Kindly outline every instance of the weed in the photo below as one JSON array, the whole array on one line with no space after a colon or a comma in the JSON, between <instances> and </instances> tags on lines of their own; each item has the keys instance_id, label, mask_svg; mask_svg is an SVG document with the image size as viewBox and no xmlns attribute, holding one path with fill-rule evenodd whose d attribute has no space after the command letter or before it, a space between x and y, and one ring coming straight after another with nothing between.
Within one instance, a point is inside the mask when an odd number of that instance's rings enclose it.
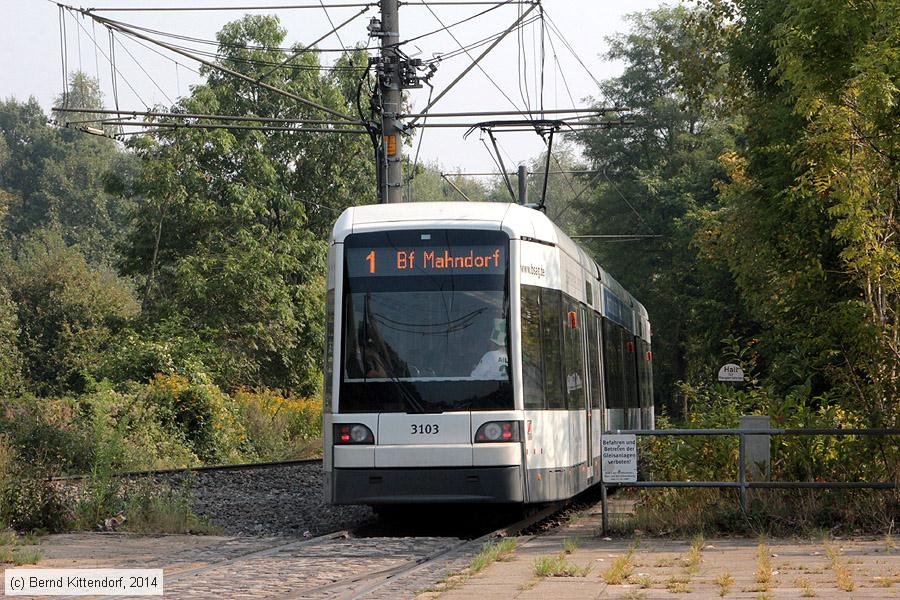
<instances>
[{"instance_id":1,"label":"weed","mask_svg":"<svg viewBox=\"0 0 900 600\"><path fill-rule=\"evenodd\" d=\"M702 560L701 555L702 550L705 543L704 538L702 534L698 534L693 537L691 547L683 561L683 565L689 573L696 573Z\"/></svg>"},{"instance_id":2,"label":"weed","mask_svg":"<svg viewBox=\"0 0 900 600\"><path fill-rule=\"evenodd\" d=\"M636 584L643 589L648 589L652 587L653 582L652 577L646 574L642 574L630 581Z\"/></svg>"},{"instance_id":3,"label":"weed","mask_svg":"<svg viewBox=\"0 0 900 600\"><path fill-rule=\"evenodd\" d=\"M11 561L17 566L35 564L41 560L42 556L41 552L35 549L30 549L18 548L12 552Z\"/></svg>"},{"instance_id":4,"label":"weed","mask_svg":"<svg viewBox=\"0 0 900 600\"><path fill-rule=\"evenodd\" d=\"M130 531L138 533L175 533L214 534L220 532L219 528L212 525L204 518L197 516L191 508L191 498L186 488L176 489L168 487L152 487L146 484L129 494L124 503L124 513L126 517L125 528Z\"/></svg>"},{"instance_id":5,"label":"weed","mask_svg":"<svg viewBox=\"0 0 900 600\"><path fill-rule=\"evenodd\" d=\"M814 589L812 589L810 580L807 578L797 578L795 581L795 585L803 590L801 594L803 598L804 597L815 597L816 595Z\"/></svg>"},{"instance_id":6,"label":"weed","mask_svg":"<svg viewBox=\"0 0 900 600\"><path fill-rule=\"evenodd\" d=\"M505 559L514 552L517 546L517 538L505 538L499 542L485 544L480 552L472 561L469 568L472 573L477 573L496 561Z\"/></svg>"},{"instance_id":7,"label":"weed","mask_svg":"<svg viewBox=\"0 0 900 600\"><path fill-rule=\"evenodd\" d=\"M825 549L826 554L830 561L832 570L835 575L837 588L847 592L853 591L855 587L852 577L852 572L847 563L840 562L840 549L835 547L827 540L823 540L823 544Z\"/></svg>"},{"instance_id":8,"label":"weed","mask_svg":"<svg viewBox=\"0 0 900 600\"><path fill-rule=\"evenodd\" d=\"M670 557L668 558L662 558L656 561L654 565L656 567L671 567L676 565L676 559Z\"/></svg>"},{"instance_id":9,"label":"weed","mask_svg":"<svg viewBox=\"0 0 900 600\"><path fill-rule=\"evenodd\" d=\"M576 537L577 538L566 538L563 543L563 552L566 554L571 554L577 550L580 544L580 540Z\"/></svg>"},{"instance_id":10,"label":"weed","mask_svg":"<svg viewBox=\"0 0 900 600\"><path fill-rule=\"evenodd\" d=\"M726 573L721 574L716 578L715 582L719 587L719 596L723 597L728 594L735 581L733 577L729 572L724 572Z\"/></svg>"},{"instance_id":11,"label":"weed","mask_svg":"<svg viewBox=\"0 0 900 600\"><path fill-rule=\"evenodd\" d=\"M623 600L642 600L645 596L637 590L632 590L623 596L622 595Z\"/></svg>"},{"instance_id":12,"label":"weed","mask_svg":"<svg viewBox=\"0 0 900 600\"><path fill-rule=\"evenodd\" d=\"M565 554L560 553L559 555L542 557L534 561L534 574L538 577L583 577L587 575L590 567L580 567L565 558Z\"/></svg>"},{"instance_id":13,"label":"weed","mask_svg":"<svg viewBox=\"0 0 900 600\"><path fill-rule=\"evenodd\" d=\"M671 576L666 584L667 590L672 593L690 593L691 591L689 587L690 579L689 577L679 576Z\"/></svg>"},{"instance_id":14,"label":"weed","mask_svg":"<svg viewBox=\"0 0 900 600\"><path fill-rule=\"evenodd\" d=\"M765 591L771 582L772 576L772 572L771 563L769 557L769 550L762 538L757 548L757 569L755 575L755 581L765 587L761 591Z\"/></svg>"},{"instance_id":15,"label":"weed","mask_svg":"<svg viewBox=\"0 0 900 600\"><path fill-rule=\"evenodd\" d=\"M602 579L609 585L618 585L624 582L630 575L633 569L631 561L634 550L629 550L626 554L618 557L612 563L601 575Z\"/></svg>"},{"instance_id":16,"label":"weed","mask_svg":"<svg viewBox=\"0 0 900 600\"><path fill-rule=\"evenodd\" d=\"M892 587L895 582L900 580L890 577L878 577L877 575L874 579L874 585L878 587L888 588Z\"/></svg>"}]
</instances>

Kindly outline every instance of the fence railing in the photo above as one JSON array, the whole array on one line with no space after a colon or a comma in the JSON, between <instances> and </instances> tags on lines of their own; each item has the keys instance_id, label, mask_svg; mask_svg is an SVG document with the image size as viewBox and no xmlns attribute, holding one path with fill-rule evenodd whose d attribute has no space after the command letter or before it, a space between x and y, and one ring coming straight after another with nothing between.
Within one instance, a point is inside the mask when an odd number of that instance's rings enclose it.
<instances>
[{"instance_id":1,"label":"fence railing","mask_svg":"<svg viewBox=\"0 0 900 600\"><path fill-rule=\"evenodd\" d=\"M739 492L741 512L746 512L747 492L752 489L900 489L900 482L874 482L864 481L844 482L828 481L794 482L754 481L747 479L746 457L747 453L747 437L752 436L868 436L883 437L900 436L900 429L805 429L675 429L653 430L620 430L610 431L603 434L632 434L636 436L657 437L676 436L739 436L738 477L736 481L662 481L606 482L601 480L602 524L604 535L608 532L608 507L607 494L608 488L628 487L647 488L738 488Z\"/></svg>"}]
</instances>

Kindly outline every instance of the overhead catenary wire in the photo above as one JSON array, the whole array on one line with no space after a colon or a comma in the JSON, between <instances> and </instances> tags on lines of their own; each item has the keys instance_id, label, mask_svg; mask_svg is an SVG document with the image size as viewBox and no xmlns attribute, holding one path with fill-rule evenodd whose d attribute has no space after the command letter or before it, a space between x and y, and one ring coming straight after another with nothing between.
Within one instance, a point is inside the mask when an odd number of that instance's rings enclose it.
<instances>
[{"instance_id":1,"label":"overhead catenary wire","mask_svg":"<svg viewBox=\"0 0 900 600\"><path fill-rule=\"evenodd\" d=\"M400 46L446 31L457 26L478 18L506 5L508 5L516 0L502 0L504 1L494 3L491 7L479 12L447 25L442 24L442 27L410 38L405 39L397 43L396 46Z\"/></svg>"},{"instance_id":2,"label":"overhead catenary wire","mask_svg":"<svg viewBox=\"0 0 900 600\"><path fill-rule=\"evenodd\" d=\"M296 94L265 83L256 81L251 77L228 68L193 55L186 51L175 49L168 43L150 37L116 24L103 18L78 9L73 9L84 14L89 14L92 18L109 27L111 32L116 29L130 35L141 38L201 63L211 68L216 69L249 83L263 88L274 93L290 98L307 106L327 113L350 122L357 122L352 117Z\"/></svg>"},{"instance_id":3,"label":"overhead catenary wire","mask_svg":"<svg viewBox=\"0 0 900 600\"><path fill-rule=\"evenodd\" d=\"M96 48L111 65L112 88L114 96L114 103L118 109L118 76L121 76L122 79L138 100L148 109L148 105L143 99L130 82L118 69L114 57L110 57L94 39L93 42ZM86 30L77 19L73 19L79 28L86 32ZM112 46L112 31L109 31Z\"/></svg>"},{"instance_id":4,"label":"overhead catenary wire","mask_svg":"<svg viewBox=\"0 0 900 600\"><path fill-rule=\"evenodd\" d=\"M82 107L53 107L53 112L72 113L81 113L103 115L125 115L133 117L168 118L223 120L237 121L277 123L306 123L344 125L352 124L342 120L313 119L307 118L267 117L248 115L228 115L197 113L156 111L148 110L141 111L129 110L97 109Z\"/></svg>"},{"instance_id":5,"label":"overhead catenary wire","mask_svg":"<svg viewBox=\"0 0 900 600\"><path fill-rule=\"evenodd\" d=\"M120 40L115 40L118 44L128 55L132 60L148 78L167 100L171 104L175 104L175 103L151 75L147 71L143 66Z\"/></svg>"},{"instance_id":6,"label":"overhead catenary wire","mask_svg":"<svg viewBox=\"0 0 900 600\"><path fill-rule=\"evenodd\" d=\"M296 50L278 66L273 68L259 76L256 80L260 81L276 71L280 68L288 67L289 63L305 52L319 42L324 40L332 34L338 35L338 30L343 27L352 22L357 18L369 10L367 6L335 27L326 8L325 12L332 29L315 40L306 45L300 49ZM343 46L343 44L338 36L339 43Z\"/></svg>"},{"instance_id":7,"label":"overhead catenary wire","mask_svg":"<svg viewBox=\"0 0 900 600\"><path fill-rule=\"evenodd\" d=\"M201 6L141 7L127 6L93 7L86 11L90 13L105 12L186 12L209 11L237 11L260 10L288 10L321 9L320 4L281 4L277 5L235 5ZM328 8L356 8L366 6L375 6L378 2L368 3L338 3L328 4Z\"/></svg>"},{"instance_id":8,"label":"overhead catenary wire","mask_svg":"<svg viewBox=\"0 0 900 600\"><path fill-rule=\"evenodd\" d=\"M116 124L122 126L133 126L178 129L214 129L284 132L319 133L364 134L368 134L368 130L360 129L325 127L301 127L279 126L227 124L189 123L179 123L155 121L123 121Z\"/></svg>"},{"instance_id":9,"label":"overhead catenary wire","mask_svg":"<svg viewBox=\"0 0 900 600\"><path fill-rule=\"evenodd\" d=\"M487 75L485 71L480 67L479 62L499 44L515 27L519 25L526 16L534 9L536 5L532 5L528 10L511 25L483 52L447 86L444 89L439 95L430 102L421 112L426 113L438 102L461 80L474 68L477 66ZM513 105L515 109L518 107L489 76L488 77L494 84ZM419 117L415 117L409 125L415 124ZM433 10L429 7L430 11L435 14ZM450 36L456 37L450 32Z\"/></svg>"},{"instance_id":10,"label":"overhead catenary wire","mask_svg":"<svg viewBox=\"0 0 900 600\"><path fill-rule=\"evenodd\" d=\"M103 23L159 36L197 44L209 45L213 46L246 50L279 51L288 53L294 51L294 47L263 46L244 44L238 44L178 34L99 16L84 9L83 13ZM313 53L324 53L335 52L340 53L362 49L372 50L378 47L365 46L349 48L344 47L336 48L311 48L306 51ZM81 12L82 9L71 9Z\"/></svg>"}]
</instances>

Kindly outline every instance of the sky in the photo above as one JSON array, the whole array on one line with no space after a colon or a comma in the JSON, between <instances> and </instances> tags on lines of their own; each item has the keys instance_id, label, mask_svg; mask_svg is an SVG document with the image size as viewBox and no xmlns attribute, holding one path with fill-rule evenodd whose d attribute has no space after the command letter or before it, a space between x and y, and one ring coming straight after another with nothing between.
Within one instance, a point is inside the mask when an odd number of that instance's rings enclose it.
<instances>
[{"instance_id":1,"label":"sky","mask_svg":"<svg viewBox=\"0 0 900 600\"><path fill-rule=\"evenodd\" d=\"M627 14L659 7L660 0L543 0L543 8L560 33L549 33L545 38L543 99L545 109L581 106L599 94L596 82L620 74L623 65L605 60L606 37L628 30ZM59 11L55 2L44 0L0 0L0 99L35 97L47 111L64 86ZM540 22L523 29L521 54L518 35L511 33L480 63L486 74L476 67L431 110L441 112L508 110L536 104L540 94L539 75ZM103 12L106 17L165 32L213 40L218 29L246 13L277 14L288 33L285 45L312 41L330 30L328 16L337 25L361 9L330 7L327 12L320 8L182 12ZM200 79L186 67L197 68L190 60L161 51L186 65L181 67L124 37L116 48L119 107L140 110L158 103L169 105ZM462 129L428 129L416 136L410 154L421 145L420 160L436 162L446 171L479 172L497 170L477 133L464 140ZM68 72L80 70L100 79L107 105L112 104L112 81L108 59L109 43L106 30L85 18L65 17ZM518 18L518 4L513 2L446 31L417 40L405 48L412 57L429 58L502 31ZM485 10L486 6L457 6L437 4L430 8L416 1L400 8L401 40L439 29L438 18L448 25ZM92 0L90 7L259 6L319 4L318 0ZM537 156L545 146L534 133L504 133L497 137L508 168ZM366 24L378 12L375 6L334 35L320 43L320 47L348 46L367 41ZM432 80L436 97L471 61L465 55L442 62ZM413 111L427 105L428 87L409 91ZM326 7L349 0L322 0Z\"/></svg>"}]
</instances>

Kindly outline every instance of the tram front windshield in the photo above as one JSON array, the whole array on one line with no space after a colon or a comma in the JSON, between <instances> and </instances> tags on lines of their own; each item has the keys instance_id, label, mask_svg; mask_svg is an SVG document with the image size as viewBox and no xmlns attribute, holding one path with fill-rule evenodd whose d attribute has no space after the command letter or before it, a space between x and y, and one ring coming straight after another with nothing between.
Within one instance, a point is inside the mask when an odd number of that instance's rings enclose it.
<instances>
[{"instance_id":1,"label":"tram front windshield","mask_svg":"<svg viewBox=\"0 0 900 600\"><path fill-rule=\"evenodd\" d=\"M437 230L406 230L349 235L345 241L342 366L339 412L386 412L429 413L462 410L513 409L509 364L508 308L508 237L497 231Z\"/></svg>"}]
</instances>

